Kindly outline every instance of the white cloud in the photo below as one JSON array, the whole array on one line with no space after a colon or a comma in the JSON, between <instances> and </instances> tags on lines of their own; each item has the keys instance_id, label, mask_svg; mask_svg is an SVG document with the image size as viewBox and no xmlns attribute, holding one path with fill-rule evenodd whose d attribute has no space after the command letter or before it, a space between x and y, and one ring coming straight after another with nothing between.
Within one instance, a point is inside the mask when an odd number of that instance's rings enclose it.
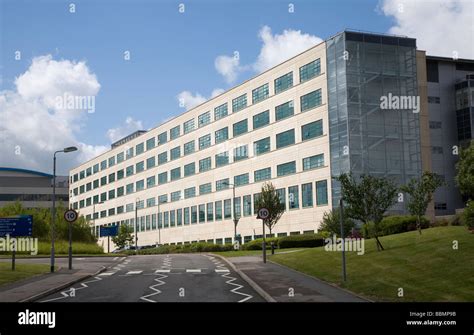
<instances>
[{"instance_id":1,"label":"white cloud","mask_svg":"<svg viewBox=\"0 0 474 335\"><path fill-rule=\"evenodd\" d=\"M107 136L111 143L115 142L132 133L138 130L143 130L143 126L141 121L139 120L135 120L131 117L130 116L126 118L125 123L124 125L114 128L112 128L107 131Z\"/></svg>"},{"instance_id":2,"label":"white cloud","mask_svg":"<svg viewBox=\"0 0 474 335\"><path fill-rule=\"evenodd\" d=\"M213 98L225 92L225 90L220 88L218 88L214 89L211 93L211 98Z\"/></svg>"},{"instance_id":3,"label":"white cloud","mask_svg":"<svg viewBox=\"0 0 474 335\"><path fill-rule=\"evenodd\" d=\"M181 92L177 95L178 103L179 101L179 106L188 110L202 103L203 103L209 99L219 95L224 92L224 89L219 88L215 88L211 93L211 97L206 97L197 92L194 94L186 90Z\"/></svg>"},{"instance_id":4,"label":"white cloud","mask_svg":"<svg viewBox=\"0 0 474 335\"><path fill-rule=\"evenodd\" d=\"M453 52L457 52L457 57L462 58L474 58L474 2L471 0L439 0L435 1L415 0L401 2L398 0L385 0L379 5L379 10L387 16L392 16L395 22L394 26L390 28L389 33L401 35L406 35L417 39L417 46L419 49L426 50L428 55L432 55L450 57L454 56Z\"/></svg>"},{"instance_id":5,"label":"white cloud","mask_svg":"<svg viewBox=\"0 0 474 335\"><path fill-rule=\"evenodd\" d=\"M78 108L67 109L59 108L55 102L56 97L66 94L73 96L90 96L94 98L98 93L100 86L95 74L91 73L85 63L66 60L54 61L50 55L34 58L28 70L15 79L15 89L0 91L0 140L2 144L0 148L0 166L4 166L31 169L47 172L52 172L52 160L53 152L68 146L76 146L83 151L58 156L58 173L67 174L69 169L107 149L103 146L94 146L82 143L76 138L76 134L83 126L87 112Z\"/></svg>"},{"instance_id":6,"label":"white cloud","mask_svg":"<svg viewBox=\"0 0 474 335\"><path fill-rule=\"evenodd\" d=\"M291 30L293 29L284 30L282 34L277 34L273 35L270 27L264 26L259 32L259 37L263 43L258 58L252 67L258 72L262 72L298 54L323 41L322 39L313 35L301 33L301 30Z\"/></svg>"},{"instance_id":7,"label":"white cloud","mask_svg":"<svg viewBox=\"0 0 474 335\"><path fill-rule=\"evenodd\" d=\"M216 69L218 73L222 75L227 83L232 84L237 79L239 72L244 69L240 66L240 57L238 52L236 51L233 56L221 55L216 58L214 64Z\"/></svg>"}]
</instances>

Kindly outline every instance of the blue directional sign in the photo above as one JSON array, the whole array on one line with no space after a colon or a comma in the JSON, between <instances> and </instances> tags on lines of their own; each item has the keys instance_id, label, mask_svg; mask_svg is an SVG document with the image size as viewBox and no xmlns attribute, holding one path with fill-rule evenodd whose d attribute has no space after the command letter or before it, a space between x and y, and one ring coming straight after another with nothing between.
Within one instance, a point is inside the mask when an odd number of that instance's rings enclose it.
<instances>
[{"instance_id":1,"label":"blue directional sign","mask_svg":"<svg viewBox=\"0 0 474 335\"><path fill-rule=\"evenodd\" d=\"M100 236L103 237L110 236L114 236L118 235L118 230L119 226L117 225L115 226L100 227Z\"/></svg>"},{"instance_id":2,"label":"blue directional sign","mask_svg":"<svg viewBox=\"0 0 474 335\"><path fill-rule=\"evenodd\" d=\"M8 234L10 237L31 236L32 232L33 219L31 215L17 215L19 216L5 217L0 218L0 237L4 237Z\"/></svg>"}]
</instances>

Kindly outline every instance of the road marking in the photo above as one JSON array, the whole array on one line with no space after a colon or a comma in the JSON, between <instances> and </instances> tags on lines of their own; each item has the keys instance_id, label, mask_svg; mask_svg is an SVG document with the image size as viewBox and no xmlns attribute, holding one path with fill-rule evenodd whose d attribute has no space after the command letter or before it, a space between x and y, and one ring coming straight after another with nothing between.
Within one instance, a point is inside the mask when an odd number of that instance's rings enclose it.
<instances>
[{"instance_id":1,"label":"road marking","mask_svg":"<svg viewBox=\"0 0 474 335\"><path fill-rule=\"evenodd\" d=\"M110 276L116 273L114 272L105 272L98 275L101 276Z\"/></svg>"},{"instance_id":2,"label":"road marking","mask_svg":"<svg viewBox=\"0 0 474 335\"><path fill-rule=\"evenodd\" d=\"M168 269L158 269L154 272L157 273L168 273L172 270Z\"/></svg>"},{"instance_id":3,"label":"road marking","mask_svg":"<svg viewBox=\"0 0 474 335\"><path fill-rule=\"evenodd\" d=\"M144 271L140 270L136 270L138 271L130 271L125 274L127 275L131 275L140 274Z\"/></svg>"},{"instance_id":4,"label":"road marking","mask_svg":"<svg viewBox=\"0 0 474 335\"><path fill-rule=\"evenodd\" d=\"M167 283L161 280L162 279L169 277L168 276L160 274L157 275L161 276L160 278L156 278L153 280L157 282L158 283L149 287L149 288L154 291L153 293L140 297L140 299L150 302L157 302L157 301L149 299L149 297L160 294L163 291L161 291L156 287L163 285Z\"/></svg>"},{"instance_id":5,"label":"road marking","mask_svg":"<svg viewBox=\"0 0 474 335\"><path fill-rule=\"evenodd\" d=\"M115 257L114 256L113 261L115 261L120 257Z\"/></svg>"},{"instance_id":6,"label":"road marking","mask_svg":"<svg viewBox=\"0 0 474 335\"><path fill-rule=\"evenodd\" d=\"M191 273L200 273L201 271L201 269L186 269L186 272Z\"/></svg>"},{"instance_id":7,"label":"road marking","mask_svg":"<svg viewBox=\"0 0 474 335\"><path fill-rule=\"evenodd\" d=\"M227 273L230 271L227 269L215 269L215 272L218 273Z\"/></svg>"},{"instance_id":8,"label":"road marking","mask_svg":"<svg viewBox=\"0 0 474 335\"><path fill-rule=\"evenodd\" d=\"M227 273L222 275L222 277L229 279L229 280L225 282L230 285L236 286L235 288L230 291L233 293L238 294L246 297L238 301L240 304L240 302L244 302L248 300L253 298L253 296L245 293L239 292L237 291L244 287L243 286L235 283L232 283L238 279L230 276L230 273Z\"/></svg>"},{"instance_id":9,"label":"road marking","mask_svg":"<svg viewBox=\"0 0 474 335\"><path fill-rule=\"evenodd\" d=\"M82 289L90 287L87 284L102 280L102 278L95 276L93 280L86 281L82 283L80 283L81 287L75 288L70 288L64 291L60 292L62 296L57 298L50 299L41 301L38 302L42 303L45 302L49 302L57 300L59 300L70 297L69 293L71 292L71 289L74 289L74 293L75 292Z\"/></svg>"},{"instance_id":10,"label":"road marking","mask_svg":"<svg viewBox=\"0 0 474 335\"><path fill-rule=\"evenodd\" d=\"M123 264L119 264L116 266L121 267L125 267L125 265Z\"/></svg>"}]
</instances>

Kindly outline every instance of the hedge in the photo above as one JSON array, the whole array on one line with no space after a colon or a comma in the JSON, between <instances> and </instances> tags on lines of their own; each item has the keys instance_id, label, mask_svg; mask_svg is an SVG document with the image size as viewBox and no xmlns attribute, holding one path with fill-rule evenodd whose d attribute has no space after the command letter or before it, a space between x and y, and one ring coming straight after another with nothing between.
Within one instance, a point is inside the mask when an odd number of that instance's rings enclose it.
<instances>
[{"instance_id":1,"label":"hedge","mask_svg":"<svg viewBox=\"0 0 474 335\"><path fill-rule=\"evenodd\" d=\"M378 236L382 236L401 233L409 231L416 230L417 228L416 226L417 220L416 216L404 215L396 215L390 216L384 218L379 225ZM364 238L369 238L374 236L374 223L363 224L362 233ZM422 216L421 221L421 228L427 228L431 225L428 219Z\"/></svg>"},{"instance_id":2,"label":"hedge","mask_svg":"<svg viewBox=\"0 0 474 335\"><path fill-rule=\"evenodd\" d=\"M138 249L138 254L146 255L157 254L182 253L212 252L223 251L228 251L233 250L233 245L229 244L221 245L220 244L206 243L197 243L177 245L163 245L157 248ZM128 250L124 253L131 254L135 254L135 250Z\"/></svg>"},{"instance_id":3,"label":"hedge","mask_svg":"<svg viewBox=\"0 0 474 335\"><path fill-rule=\"evenodd\" d=\"M261 238L247 242L242 245L242 250L262 250L262 247L263 239ZM279 238L273 237L271 238L266 238L266 242L267 248L270 248L271 244L271 242L274 242L275 246L279 246L278 245Z\"/></svg>"},{"instance_id":4,"label":"hedge","mask_svg":"<svg viewBox=\"0 0 474 335\"><path fill-rule=\"evenodd\" d=\"M284 237L279 238L278 245L281 249L287 248L310 247L319 247L324 245L325 243L324 239L321 235L317 234L305 234L301 235L292 235Z\"/></svg>"}]
</instances>

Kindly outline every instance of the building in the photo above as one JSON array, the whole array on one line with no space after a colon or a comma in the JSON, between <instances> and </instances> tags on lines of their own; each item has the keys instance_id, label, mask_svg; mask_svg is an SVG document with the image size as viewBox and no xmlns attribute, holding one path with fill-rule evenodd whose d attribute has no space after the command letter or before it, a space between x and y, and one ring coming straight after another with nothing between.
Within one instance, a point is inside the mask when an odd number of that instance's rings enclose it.
<instances>
[{"instance_id":1,"label":"building","mask_svg":"<svg viewBox=\"0 0 474 335\"><path fill-rule=\"evenodd\" d=\"M416 40L412 38L345 31L147 132L141 131L117 142L109 151L70 171L71 205L97 226L115 224L127 224L137 228L139 245L171 243L178 244L200 241L229 244L234 238L233 205L239 221L236 232L247 242L262 235L262 222L256 219L254 203L264 182L272 181L286 206L286 211L272 233L278 236L316 232L324 214L339 202L340 188L330 177L350 170L355 176L366 173L390 177L401 184L431 168L431 150L427 95L428 90L425 53L416 49ZM382 97L399 97L403 104L384 108L381 103ZM391 210L396 213L406 213L406 204L400 201Z\"/></svg>"},{"instance_id":2,"label":"building","mask_svg":"<svg viewBox=\"0 0 474 335\"><path fill-rule=\"evenodd\" d=\"M8 204L20 201L23 206L27 208L48 208L52 207L52 197L53 193L52 182L53 177L52 175L36 171L14 168L4 167L0 167L0 208ZM56 202L62 202L65 207L68 207L69 195L69 185L67 176L56 176Z\"/></svg>"}]
</instances>

